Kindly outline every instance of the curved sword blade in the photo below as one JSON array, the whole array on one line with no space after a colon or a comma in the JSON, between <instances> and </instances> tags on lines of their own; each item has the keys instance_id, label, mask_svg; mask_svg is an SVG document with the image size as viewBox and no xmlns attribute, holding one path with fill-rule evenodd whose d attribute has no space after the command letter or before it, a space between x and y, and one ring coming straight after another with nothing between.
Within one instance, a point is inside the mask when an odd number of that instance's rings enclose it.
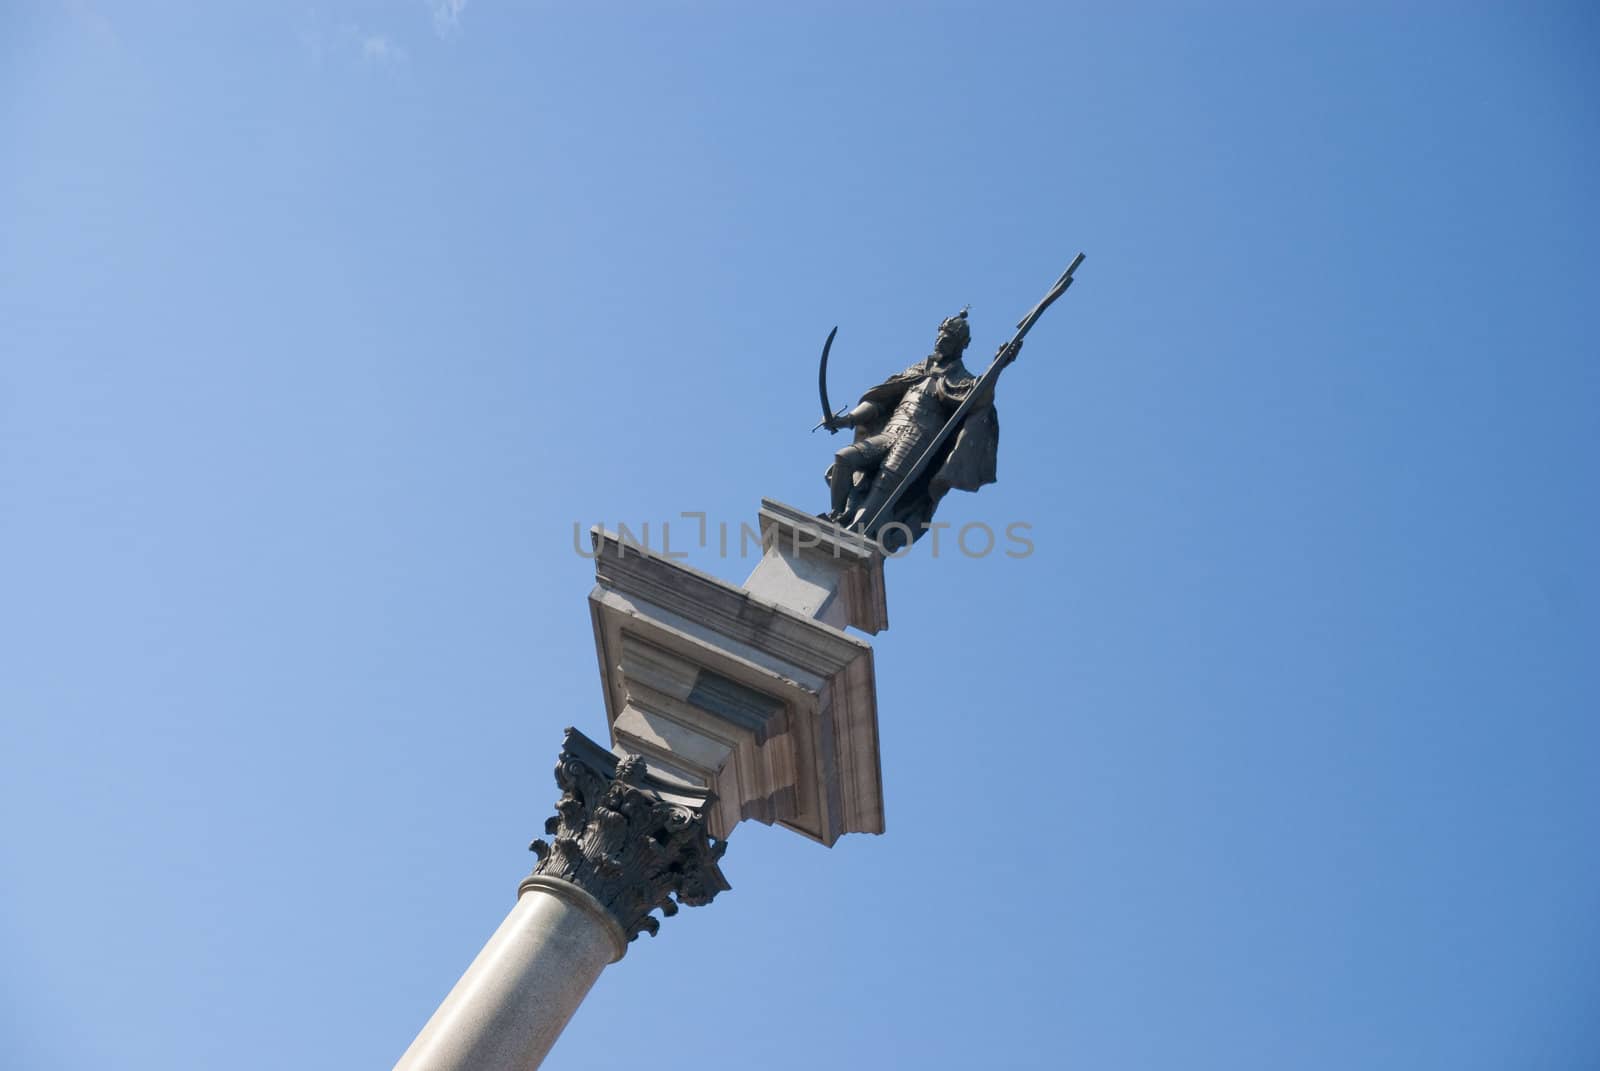
<instances>
[{"instance_id":1,"label":"curved sword blade","mask_svg":"<svg viewBox=\"0 0 1600 1071\"><path fill-rule=\"evenodd\" d=\"M836 324L827 337L821 355L819 370L819 393L823 416L822 423L817 427L829 427L831 431L834 418L834 412L829 401L826 381L828 362L832 343L839 327Z\"/></svg>"}]
</instances>

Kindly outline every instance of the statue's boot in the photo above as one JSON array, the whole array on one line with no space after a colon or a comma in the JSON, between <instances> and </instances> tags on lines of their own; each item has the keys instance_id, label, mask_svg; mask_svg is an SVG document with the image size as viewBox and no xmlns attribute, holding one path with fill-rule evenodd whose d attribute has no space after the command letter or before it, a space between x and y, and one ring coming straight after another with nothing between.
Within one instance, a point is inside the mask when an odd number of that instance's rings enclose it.
<instances>
[{"instance_id":1,"label":"statue's boot","mask_svg":"<svg viewBox=\"0 0 1600 1071\"><path fill-rule=\"evenodd\" d=\"M876 533L865 531L865 524L876 515L900 481L891 474L880 472L874 480L871 492L855 515L848 527L863 532L870 537L875 537Z\"/></svg>"},{"instance_id":2,"label":"statue's boot","mask_svg":"<svg viewBox=\"0 0 1600 1071\"><path fill-rule=\"evenodd\" d=\"M829 478L831 497L831 508L827 517L835 523L848 528L848 519L856 512L851 501L856 496L852 493L855 488L855 470L847 466L836 463L829 471Z\"/></svg>"}]
</instances>

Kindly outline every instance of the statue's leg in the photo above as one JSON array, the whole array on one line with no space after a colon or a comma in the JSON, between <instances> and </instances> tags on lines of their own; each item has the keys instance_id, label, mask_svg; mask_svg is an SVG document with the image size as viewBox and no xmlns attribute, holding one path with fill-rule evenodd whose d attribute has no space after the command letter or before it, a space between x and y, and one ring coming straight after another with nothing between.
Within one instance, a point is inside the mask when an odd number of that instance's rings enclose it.
<instances>
[{"instance_id":1,"label":"statue's leg","mask_svg":"<svg viewBox=\"0 0 1600 1071\"><path fill-rule=\"evenodd\" d=\"M889 478L879 480L875 479L874 484L861 507L858 515L863 524L877 513L894 487L895 481Z\"/></svg>"},{"instance_id":2,"label":"statue's leg","mask_svg":"<svg viewBox=\"0 0 1600 1071\"><path fill-rule=\"evenodd\" d=\"M846 518L855 518L859 513L865 499L870 493L873 483L873 473L863 472L857 474L852 484L845 508Z\"/></svg>"},{"instance_id":3,"label":"statue's leg","mask_svg":"<svg viewBox=\"0 0 1600 1071\"><path fill-rule=\"evenodd\" d=\"M876 515L899 484L899 473L881 465L875 471L871 485L855 517L863 527L872 518ZM898 549L885 543L885 550ZM877 532L867 533L875 537Z\"/></svg>"},{"instance_id":4,"label":"statue's leg","mask_svg":"<svg viewBox=\"0 0 1600 1071\"><path fill-rule=\"evenodd\" d=\"M856 470L846 459L845 450L841 450L836 456L834 464L830 471L830 486L831 502L830 519L837 521L844 510Z\"/></svg>"},{"instance_id":5,"label":"statue's leg","mask_svg":"<svg viewBox=\"0 0 1600 1071\"><path fill-rule=\"evenodd\" d=\"M891 443L889 436L881 433L857 441L836 452L831 479L831 517L836 523L847 524L852 518L845 515L855 511L848 509L857 472L869 477L887 453Z\"/></svg>"}]
</instances>

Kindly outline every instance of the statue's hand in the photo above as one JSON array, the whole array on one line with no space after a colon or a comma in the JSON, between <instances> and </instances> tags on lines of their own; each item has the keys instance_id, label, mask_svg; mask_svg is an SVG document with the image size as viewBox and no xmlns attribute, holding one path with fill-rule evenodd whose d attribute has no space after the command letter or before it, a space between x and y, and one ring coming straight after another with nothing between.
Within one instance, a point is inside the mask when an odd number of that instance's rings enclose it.
<instances>
[{"instance_id":1,"label":"statue's hand","mask_svg":"<svg viewBox=\"0 0 1600 1071\"><path fill-rule=\"evenodd\" d=\"M996 359L1003 359L1009 362L1015 360L1019 354L1022 346L1022 340L1017 340L1010 343L1001 345L996 355Z\"/></svg>"}]
</instances>

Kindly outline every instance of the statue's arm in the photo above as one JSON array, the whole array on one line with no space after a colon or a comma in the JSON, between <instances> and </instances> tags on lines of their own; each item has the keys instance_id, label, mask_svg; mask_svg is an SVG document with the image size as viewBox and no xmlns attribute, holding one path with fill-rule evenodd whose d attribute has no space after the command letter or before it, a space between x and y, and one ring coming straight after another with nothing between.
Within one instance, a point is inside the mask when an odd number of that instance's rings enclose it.
<instances>
[{"instance_id":1,"label":"statue's arm","mask_svg":"<svg viewBox=\"0 0 1600 1071\"><path fill-rule=\"evenodd\" d=\"M838 426L852 428L873 423L881 418L882 412L879 406L872 402L864 400L847 413L835 419Z\"/></svg>"},{"instance_id":2,"label":"statue's arm","mask_svg":"<svg viewBox=\"0 0 1600 1071\"><path fill-rule=\"evenodd\" d=\"M974 407L994 404L995 391L999 380L998 374L988 378L986 385L981 377L971 388L978 393L973 402ZM995 361L1002 362L1000 371L1016 360L1023 342L1019 339L1007 344L1003 342L997 351ZM959 396L956 400L958 404L962 400Z\"/></svg>"},{"instance_id":3,"label":"statue's arm","mask_svg":"<svg viewBox=\"0 0 1600 1071\"><path fill-rule=\"evenodd\" d=\"M911 386L923 379L924 375L914 368L896 375L865 392L858 405L858 410L863 404L875 406L880 415L892 412Z\"/></svg>"},{"instance_id":4,"label":"statue's arm","mask_svg":"<svg viewBox=\"0 0 1600 1071\"><path fill-rule=\"evenodd\" d=\"M853 427L869 427L886 419L910 387L923 377L914 365L913 368L901 373L870 389L862 397L857 406L848 413L835 419L835 426L840 428Z\"/></svg>"}]
</instances>

